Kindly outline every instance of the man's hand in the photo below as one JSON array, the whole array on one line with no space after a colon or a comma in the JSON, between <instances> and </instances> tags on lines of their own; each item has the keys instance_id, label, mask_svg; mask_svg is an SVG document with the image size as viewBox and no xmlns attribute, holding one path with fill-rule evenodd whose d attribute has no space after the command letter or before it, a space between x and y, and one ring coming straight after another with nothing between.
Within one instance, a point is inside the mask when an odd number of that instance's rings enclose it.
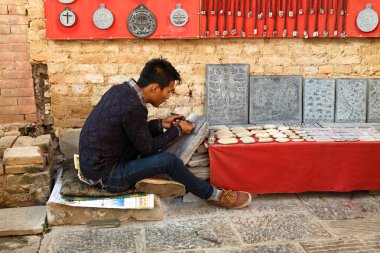
<instances>
[{"instance_id":1,"label":"man's hand","mask_svg":"<svg viewBox=\"0 0 380 253\"><path fill-rule=\"evenodd\" d=\"M166 118L162 119L162 124L163 128L167 129L171 127L174 122L179 122L179 119L183 117L183 115L179 114L175 114L177 115L173 115Z\"/></svg>"},{"instance_id":2,"label":"man's hand","mask_svg":"<svg viewBox=\"0 0 380 253\"><path fill-rule=\"evenodd\" d=\"M181 121L177 123L179 126L180 124L180 126L182 130L182 134L188 134L192 133L196 126L194 123L191 123L187 121Z\"/></svg>"}]
</instances>

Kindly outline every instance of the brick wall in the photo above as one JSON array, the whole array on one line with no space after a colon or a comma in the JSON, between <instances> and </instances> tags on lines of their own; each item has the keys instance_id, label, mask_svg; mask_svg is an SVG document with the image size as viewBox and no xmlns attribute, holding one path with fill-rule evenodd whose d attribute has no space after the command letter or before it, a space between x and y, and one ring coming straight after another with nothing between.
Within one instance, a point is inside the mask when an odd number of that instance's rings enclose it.
<instances>
[{"instance_id":1,"label":"brick wall","mask_svg":"<svg viewBox=\"0 0 380 253\"><path fill-rule=\"evenodd\" d=\"M0 5L0 123L29 122L37 122L36 109L32 76L31 65L29 61L29 57L28 26L28 19L25 2L21 0L1 0Z\"/></svg>"},{"instance_id":2,"label":"brick wall","mask_svg":"<svg viewBox=\"0 0 380 253\"><path fill-rule=\"evenodd\" d=\"M306 77L352 77L357 78L380 77L380 39L357 39L351 38L343 39L339 38L333 39L240 39L174 40L122 40L76 41L46 41L43 0L30 0L28 9L30 22L29 38L31 50L31 61L38 63L46 63L49 77L51 97L51 108L55 123L55 127L80 127L93 107L99 100L102 94L110 87L126 80L130 77L137 78L145 62L153 57L163 56L171 61L181 72L184 83L176 88L176 94L159 108L151 108L149 116L154 117L165 116L171 111L187 114L192 113L204 114L205 88L205 64L212 63L250 63L250 73L254 75L302 75Z\"/></svg>"}]
</instances>

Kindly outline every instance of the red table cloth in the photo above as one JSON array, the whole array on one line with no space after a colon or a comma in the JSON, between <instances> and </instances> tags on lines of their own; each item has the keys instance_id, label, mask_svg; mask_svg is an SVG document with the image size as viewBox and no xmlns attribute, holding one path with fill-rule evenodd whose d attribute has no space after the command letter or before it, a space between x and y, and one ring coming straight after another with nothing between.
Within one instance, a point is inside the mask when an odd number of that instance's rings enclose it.
<instances>
[{"instance_id":1,"label":"red table cloth","mask_svg":"<svg viewBox=\"0 0 380 253\"><path fill-rule=\"evenodd\" d=\"M380 190L380 142L307 142L297 143L293 142L283 143L274 142L272 143L264 143L224 145L219 144L209 145L210 165L210 182L216 186L227 189L240 190L261 194L266 193L293 193L313 191L336 191L341 192L357 190Z\"/></svg>"}]
</instances>

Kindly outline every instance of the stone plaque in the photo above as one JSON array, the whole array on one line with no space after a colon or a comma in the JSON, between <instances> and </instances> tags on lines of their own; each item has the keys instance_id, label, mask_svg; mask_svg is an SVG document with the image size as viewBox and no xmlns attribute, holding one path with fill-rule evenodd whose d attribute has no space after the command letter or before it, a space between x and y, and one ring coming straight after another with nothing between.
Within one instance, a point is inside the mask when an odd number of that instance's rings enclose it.
<instances>
[{"instance_id":1,"label":"stone plaque","mask_svg":"<svg viewBox=\"0 0 380 253\"><path fill-rule=\"evenodd\" d=\"M380 79L368 79L368 107L367 122L372 122L370 123L376 122L380 122Z\"/></svg>"},{"instance_id":2,"label":"stone plaque","mask_svg":"<svg viewBox=\"0 0 380 253\"><path fill-rule=\"evenodd\" d=\"M128 17L127 24L129 32L134 36L138 38L147 38L151 36L155 31L157 26L157 21L155 16L144 4L140 4L134 9Z\"/></svg>"},{"instance_id":3,"label":"stone plaque","mask_svg":"<svg viewBox=\"0 0 380 253\"><path fill-rule=\"evenodd\" d=\"M372 9L372 4L368 3L370 4L367 4L365 9L359 12L358 17L357 15L356 23L359 30L363 32L371 32L376 29L377 26L379 22L379 18L377 13L376 11Z\"/></svg>"},{"instance_id":4,"label":"stone plaque","mask_svg":"<svg viewBox=\"0 0 380 253\"><path fill-rule=\"evenodd\" d=\"M315 79L307 78L304 79L303 102L303 121L306 123L330 122L334 122L335 96L335 79Z\"/></svg>"},{"instance_id":5,"label":"stone plaque","mask_svg":"<svg viewBox=\"0 0 380 253\"><path fill-rule=\"evenodd\" d=\"M59 16L59 20L62 25L66 27L70 27L74 25L75 24L77 20L76 15L69 7L66 7L65 10L62 11Z\"/></svg>"},{"instance_id":6,"label":"stone plaque","mask_svg":"<svg viewBox=\"0 0 380 253\"><path fill-rule=\"evenodd\" d=\"M104 4L100 4L100 8L95 11L93 15L93 22L96 27L103 30L107 29L111 27L114 21L114 18L112 12L107 9L106 9Z\"/></svg>"},{"instance_id":7,"label":"stone plaque","mask_svg":"<svg viewBox=\"0 0 380 253\"><path fill-rule=\"evenodd\" d=\"M185 26L187 23L189 18L188 14L185 10L181 8L181 4L177 4L175 9L171 12L170 19L171 23L175 26L180 27Z\"/></svg>"},{"instance_id":8,"label":"stone plaque","mask_svg":"<svg viewBox=\"0 0 380 253\"><path fill-rule=\"evenodd\" d=\"M367 80L363 79L336 79L336 99L335 118L335 122L342 122L340 123L349 122L366 122L367 95Z\"/></svg>"},{"instance_id":9,"label":"stone plaque","mask_svg":"<svg viewBox=\"0 0 380 253\"><path fill-rule=\"evenodd\" d=\"M249 64L206 64L206 88L207 92L206 103L206 119L210 125L225 124L248 124L248 106L249 84Z\"/></svg>"},{"instance_id":10,"label":"stone plaque","mask_svg":"<svg viewBox=\"0 0 380 253\"><path fill-rule=\"evenodd\" d=\"M302 76L251 76L250 83L250 116L249 121L250 123L271 122L278 122L282 123L287 122L302 122Z\"/></svg>"}]
</instances>

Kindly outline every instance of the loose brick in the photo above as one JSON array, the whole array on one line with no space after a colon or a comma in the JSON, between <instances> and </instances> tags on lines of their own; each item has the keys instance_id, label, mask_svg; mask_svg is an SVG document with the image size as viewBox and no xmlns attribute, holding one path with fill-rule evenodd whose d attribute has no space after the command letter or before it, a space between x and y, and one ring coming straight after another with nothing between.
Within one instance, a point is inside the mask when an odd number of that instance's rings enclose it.
<instances>
[{"instance_id":1,"label":"loose brick","mask_svg":"<svg viewBox=\"0 0 380 253\"><path fill-rule=\"evenodd\" d=\"M29 165L21 165L5 166L5 173L8 174L15 174L32 173L36 173L44 171L44 165L42 164L31 164Z\"/></svg>"},{"instance_id":2,"label":"loose brick","mask_svg":"<svg viewBox=\"0 0 380 253\"><path fill-rule=\"evenodd\" d=\"M34 146L38 146L44 153L48 153L51 148L52 142L52 140L51 135L47 134L48 135L41 135L34 139L34 142L31 144Z\"/></svg>"},{"instance_id":3,"label":"loose brick","mask_svg":"<svg viewBox=\"0 0 380 253\"><path fill-rule=\"evenodd\" d=\"M21 136L19 137L18 137L16 141L13 145L12 148L19 147L30 147L34 145L32 145L35 140L36 139L29 136Z\"/></svg>"},{"instance_id":4,"label":"loose brick","mask_svg":"<svg viewBox=\"0 0 380 253\"><path fill-rule=\"evenodd\" d=\"M4 150L8 148L12 147L12 146L16 140L18 136L5 136L1 138L0 139L0 158L4 157L3 156Z\"/></svg>"},{"instance_id":5,"label":"loose brick","mask_svg":"<svg viewBox=\"0 0 380 253\"><path fill-rule=\"evenodd\" d=\"M0 124L12 123L23 122L24 120L24 115L0 115Z\"/></svg>"},{"instance_id":6,"label":"loose brick","mask_svg":"<svg viewBox=\"0 0 380 253\"><path fill-rule=\"evenodd\" d=\"M20 165L37 164L41 164L45 165L44 157L42 152L40 148L36 146L31 146L33 147L23 147L9 148L4 151L3 160L4 160L4 164L5 166L14 165Z\"/></svg>"},{"instance_id":7,"label":"loose brick","mask_svg":"<svg viewBox=\"0 0 380 253\"><path fill-rule=\"evenodd\" d=\"M34 90L31 88L18 88L16 89L2 89L1 92L2 96L7 97L29 97L34 96Z\"/></svg>"}]
</instances>

